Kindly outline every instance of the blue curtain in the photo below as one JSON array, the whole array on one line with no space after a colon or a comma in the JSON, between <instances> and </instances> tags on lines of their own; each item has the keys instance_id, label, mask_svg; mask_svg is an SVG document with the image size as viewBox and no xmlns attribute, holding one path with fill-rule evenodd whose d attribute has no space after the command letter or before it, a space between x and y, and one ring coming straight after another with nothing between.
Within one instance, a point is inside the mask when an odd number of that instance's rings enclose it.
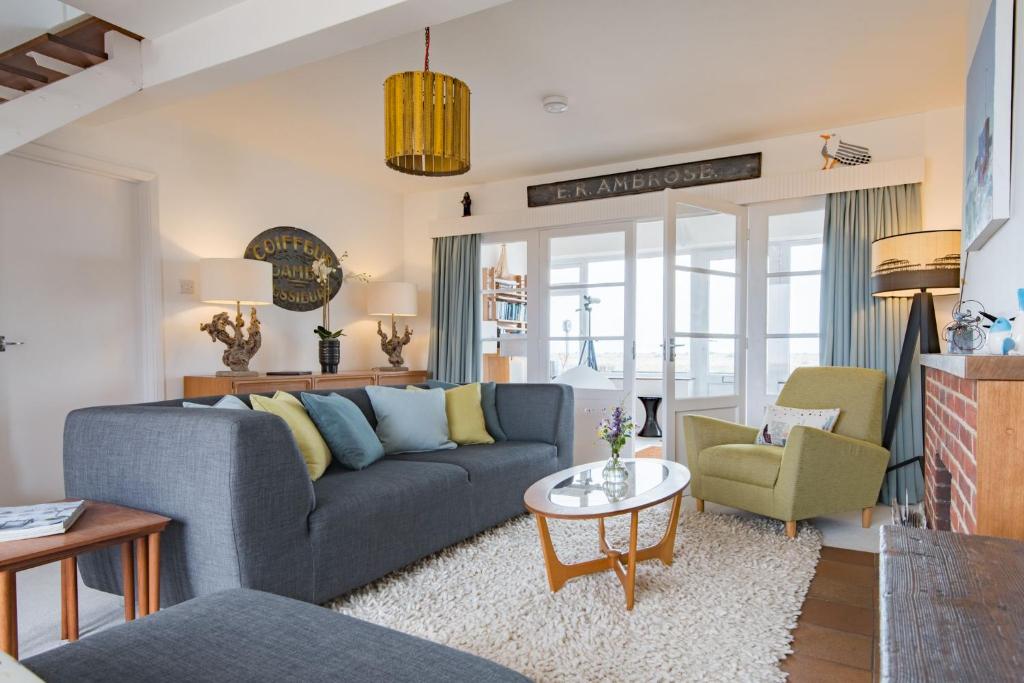
<instances>
[{"instance_id":1,"label":"blue curtain","mask_svg":"<svg viewBox=\"0 0 1024 683\"><path fill-rule=\"evenodd\" d=\"M886 391L887 411L893 409L888 404L910 311L911 298L876 298L870 294L870 244L875 239L921 229L920 184L911 184L828 194L825 218L821 308L821 365L869 367L884 370L888 378ZM891 464L900 463L923 452L921 389L919 354L915 344L915 356L905 394L901 399L900 417L893 441ZM917 502L923 497L923 483L919 467L916 463L888 473L881 492L882 502L889 502L895 498Z\"/></svg>"},{"instance_id":2,"label":"blue curtain","mask_svg":"<svg viewBox=\"0 0 1024 683\"><path fill-rule=\"evenodd\" d=\"M432 310L428 357L428 369L436 380L454 383L478 382L481 374L481 276L480 255L481 235L473 234L437 238L433 239Z\"/></svg>"}]
</instances>

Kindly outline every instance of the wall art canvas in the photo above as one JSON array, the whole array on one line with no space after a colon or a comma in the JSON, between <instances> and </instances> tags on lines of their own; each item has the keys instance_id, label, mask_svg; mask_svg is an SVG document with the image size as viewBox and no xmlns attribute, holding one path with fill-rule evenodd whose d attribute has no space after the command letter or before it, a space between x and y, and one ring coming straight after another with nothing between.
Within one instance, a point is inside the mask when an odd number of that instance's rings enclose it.
<instances>
[{"instance_id":1,"label":"wall art canvas","mask_svg":"<svg viewBox=\"0 0 1024 683\"><path fill-rule=\"evenodd\" d=\"M972 58L967 77L965 115L965 147L962 246L966 251L979 249L1009 217L1011 140L1014 0L992 0Z\"/></svg>"}]
</instances>

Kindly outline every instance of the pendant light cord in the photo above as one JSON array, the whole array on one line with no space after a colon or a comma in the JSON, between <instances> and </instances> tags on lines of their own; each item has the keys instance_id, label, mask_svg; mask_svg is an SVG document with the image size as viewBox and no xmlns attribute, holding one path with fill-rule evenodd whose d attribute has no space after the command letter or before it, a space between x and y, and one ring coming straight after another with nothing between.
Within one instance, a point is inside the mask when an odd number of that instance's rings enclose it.
<instances>
[{"instance_id":1,"label":"pendant light cord","mask_svg":"<svg viewBox=\"0 0 1024 683\"><path fill-rule=\"evenodd\" d=\"M425 45L424 68L424 72L429 71L429 60L430 38L430 28L426 26L425 31Z\"/></svg>"}]
</instances>

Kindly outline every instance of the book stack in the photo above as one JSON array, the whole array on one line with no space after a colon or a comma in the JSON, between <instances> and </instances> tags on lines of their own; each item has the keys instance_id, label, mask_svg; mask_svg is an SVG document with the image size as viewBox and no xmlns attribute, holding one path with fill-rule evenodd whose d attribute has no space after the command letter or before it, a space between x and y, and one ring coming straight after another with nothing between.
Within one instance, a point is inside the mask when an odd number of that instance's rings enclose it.
<instances>
[{"instance_id":1,"label":"book stack","mask_svg":"<svg viewBox=\"0 0 1024 683\"><path fill-rule=\"evenodd\" d=\"M0 507L0 542L27 539L65 533L73 525L85 508L85 501L73 501L11 507Z\"/></svg>"},{"instance_id":2,"label":"book stack","mask_svg":"<svg viewBox=\"0 0 1024 683\"><path fill-rule=\"evenodd\" d=\"M522 303L515 303L500 301L496 302L496 315L500 320L509 321L526 321L526 305Z\"/></svg>"}]
</instances>

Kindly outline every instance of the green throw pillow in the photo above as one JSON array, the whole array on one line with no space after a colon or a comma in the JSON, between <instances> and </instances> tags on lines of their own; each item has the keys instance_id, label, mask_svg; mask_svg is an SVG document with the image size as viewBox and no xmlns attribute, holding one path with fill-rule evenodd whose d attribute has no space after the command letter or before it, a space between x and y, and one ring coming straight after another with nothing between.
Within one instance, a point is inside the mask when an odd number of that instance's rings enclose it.
<instances>
[{"instance_id":1,"label":"green throw pillow","mask_svg":"<svg viewBox=\"0 0 1024 683\"><path fill-rule=\"evenodd\" d=\"M326 442L333 456L343 467L353 470L361 470L384 456L384 448L364 414L354 402L335 393L326 396L308 393L300 393L301 401Z\"/></svg>"},{"instance_id":2,"label":"green throw pillow","mask_svg":"<svg viewBox=\"0 0 1024 683\"><path fill-rule=\"evenodd\" d=\"M277 391L272 399L252 393L249 398L254 410L272 413L282 418L290 429L299 450L304 460L311 479L315 481L322 476L330 462L331 455L330 450L300 401L289 393Z\"/></svg>"}]
</instances>

